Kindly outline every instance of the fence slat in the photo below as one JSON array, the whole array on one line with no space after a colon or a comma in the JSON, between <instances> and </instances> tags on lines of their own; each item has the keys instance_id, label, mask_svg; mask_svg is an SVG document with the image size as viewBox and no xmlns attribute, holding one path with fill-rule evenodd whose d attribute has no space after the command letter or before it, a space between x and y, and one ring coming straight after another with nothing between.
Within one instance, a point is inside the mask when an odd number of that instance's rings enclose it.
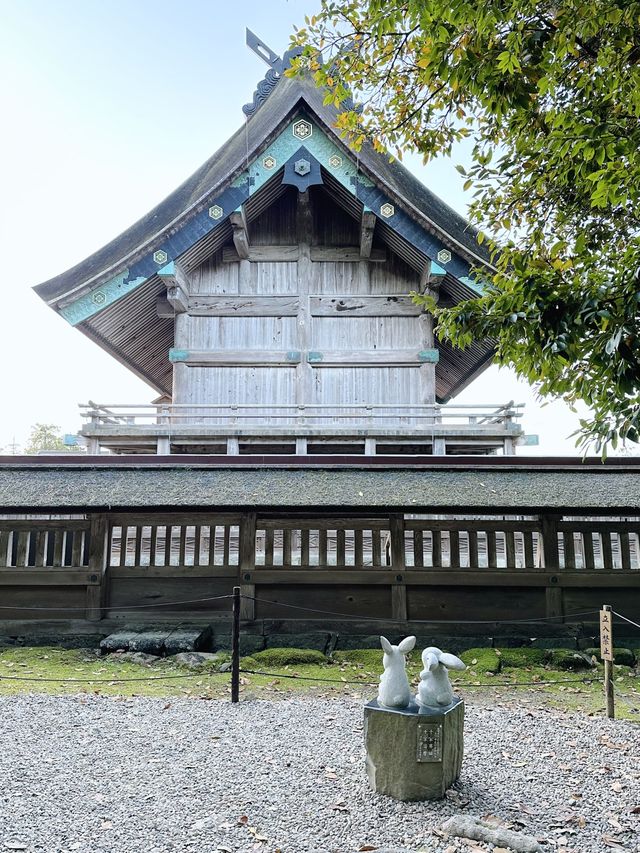
<instances>
[{"instance_id":1,"label":"fence slat","mask_svg":"<svg viewBox=\"0 0 640 853\"><path fill-rule=\"evenodd\" d=\"M215 566L216 544L216 527L214 524L210 524L208 528L209 532L208 564L208 566Z\"/></svg>"},{"instance_id":2,"label":"fence slat","mask_svg":"<svg viewBox=\"0 0 640 853\"><path fill-rule=\"evenodd\" d=\"M135 529L135 542L134 565L139 566L141 565L142 543L143 525L137 525Z\"/></svg>"},{"instance_id":3,"label":"fence slat","mask_svg":"<svg viewBox=\"0 0 640 853\"><path fill-rule=\"evenodd\" d=\"M40 567L45 566L45 561L47 545L47 530L39 530L36 535L35 559L34 562L35 566Z\"/></svg>"},{"instance_id":4,"label":"fence slat","mask_svg":"<svg viewBox=\"0 0 640 853\"><path fill-rule=\"evenodd\" d=\"M156 566L156 555L157 539L158 529L157 525L152 525L150 529L149 561L149 566Z\"/></svg>"},{"instance_id":5,"label":"fence slat","mask_svg":"<svg viewBox=\"0 0 640 853\"><path fill-rule=\"evenodd\" d=\"M586 569L594 569L595 565L594 554L593 535L591 531L584 531L582 537L583 551Z\"/></svg>"},{"instance_id":6,"label":"fence slat","mask_svg":"<svg viewBox=\"0 0 640 853\"><path fill-rule=\"evenodd\" d=\"M524 564L525 568L533 568L535 560L534 555L534 533L530 531L526 531L523 533L524 545Z\"/></svg>"},{"instance_id":7,"label":"fence slat","mask_svg":"<svg viewBox=\"0 0 640 853\"><path fill-rule=\"evenodd\" d=\"M354 563L358 566L362 566L364 561L363 534L363 530L355 530L354 535Z\"/></svg>"},{"instance_id":8,"label":"fence slat","mask_svg":"<svg viewBox=\"0 0 640 853\"><path fill-rule=\"evenodd\" d=\"M340 528L337 532L337 548L336 565L343 568L346 564L345 557L345 530Z\"/></svg>"},{"instance_id":9,"label":"fence slat","mask_svg":"<svg viewBox=\"0 0 640 853\"><path fill-rule=\"evenodd\" d=\"M282 550L283 554L282 561L283 566L292 566L292 554L291 529L284 529L282 532Z\"/></svg>"},{"instance_id":10,"label":"fence slat","mask_svg":"<svg viewBox=\"0 0 640 853\"><path fill-rule=\"evenodd\" d=\"M490 530L486 532L487 542L487 551L488 567L493 568L497 568L497 551L496 538L497 534L496 531Z\"/></svg>"},{"instance_id":11,"label":"fence slat","mask_svg":"<svg viewBox=\"0 0 640 853\"><path fill-rule=\"evenodd\" d=\"M442 565L442 547L441 530L432 530L432 564L434 568L440 568Z\"/></svg>"},{"instance_id":12,"label":"fence slat","mask_svg":"<svg viewBox=\"0 0 640 853\"><path fill-rule=\"evenodd\" d=\"M565 530L562 534L564 546L564 565L565 569L575 569L576 564L575 551L575 543L574 532L571 530Z\"/></svg>"},{"instance_id":13,"label":"fence slat","mask_svg":"<svg viewBox=\"0 0 640 853\"><path fill-rule=\"evenodd\" d=\"M603 531L601 536L604 567L606 569L613 569L613 561L611 537L611 533L608 531Z\"/></svg>"},{"instance_id":14,"label":"fence slat","mask_svg":"<svg viewBox=\"0 0 640 853\"><path fill-rule=\"evenodd\" d=\"M516 557L515 536L515 532L512 528L505 531L505 540L506 566L509 568L516 568Z\"/></svg>"},{"instance_id":15,"label":"fence slat","mask_svg":"<svg viewBox=\"0 0 640 853\"><path fill-rule=\"evenodd\" d=\"M12 534L7 530L2 530L0 533L0 567L6 567L11 561L9 556L8 558L9 544L10 538Z\"/></svg>"},{"instance_id":16,"label":"fence slat","mask_svg":"<svg viewBox=\"0 0 640 853\"><path fill-rule=\"evenodd\" d=\"M631 542L630 538L632 534L628 531L619 534L620 540L621 562L621 568L627 570L631 569L631 550L630 546Z\"/></svg>"},{"instance_id":17,"label":"fence slat","mask_svg":"<svg viewBox=\"0 0 640 853\"><path fill-rule=\"evenodd\" d=\"M201 566L201 525L196 525L194 529L194 537L193 560L193 566Z\"/></svg>"},{"instance_id":18,"label":"fence slat","mask_svg":"<svg viewBox=\"0 0 640 853\"><path fill-rule=\"evenodd\" d=\"M72 564L74 567L83 566L83 547L84 531L76 530L73 533Z\"/></svg>"},{"instance_id":19,"label":"fence slat","mask_svg":"<svg viewBox=\"0 0 640 853\"><path fill-rule=\"evenodd\" d=\"M171 565L171 553L172 545L173 529L173 525L168 524L164 526L165 535L164 538L164 565L168 567Z\"/></svg>"},{"instance_id":20,"label":"fence slat","mask_svg":"<svg viewBox=\"0 0 640 853\"><path fill-rule=\"evenodd\" d=\"M479 568L478 559L478 531L473 529L468 530L469 552L469 568Z\"/></svg>"},{"instance_id":21,"label":"fence slat","mask_svg":"<svg viewBox=\"0 0 640 853\"><path fill-rule=\"evenodd\" d=\"M424 567L424 538L422 530L414 530L413 532L413 558L415 567Z\"/></svg>"},{"instance_id":22,"label":"fence slat","mask_svg":"<svg viewBox=\"0 0 640 853\"><path fill-rule=\"evenodd\" d=\"M230 565L230 525L225 523L223 528L224 532L223 537L223 565Z\"/></svg>"},{"instance_id":23,"label":"fence slat","mask_svg":"<svg viewBox=\"0 0 640 853\"><path fill-rule=\"evenodd\" d=\"M324 566L328 564L327 549L327 529L320 529L319 532L319 545L318 543L319 556L318 560L320 565Z\"/></svg>"},{"instance_id":24,"label":"fence slat","mask_svg":"<svg viewBox=\"0 0 640 853\"><path fill-rule=\"evenodd\" d=\"M372 538L372 566L382 566L382 552L381 541L382 531L375 529L371 530Z\"/></svg>"},{"instance_id":25,"label":"fence slat","mask_svg":"<svg viewBox=\"0 0 640 853\"><path fill-rule=\"evenodd\" d=\"M300 548L301 552L301 566L309 566L310 552L310 533L309 529L303 529L300 534L301 538L301 544Z\"/></svg>"},{"instance_id":26,"label":"fence slat","mask_svg":"<svg viewBox=\"0 0 640 853\"><path fill-rule=\"evenodd\" d=\"M449 534L449 546L450 558L449 563L450 567L460 567L460 549L459 530L451 530Z\"/></svg>"},{"instance_id":27,"label":"fence slat","mask_svg":"<svg viewBox=\"0 0 640 853\"><path fill-rule=\"evenodd\" d=\"M267 529L265 532L265 564L270 566L274 564L274 533L273 529Z\"/></svg>"}]
</instances>

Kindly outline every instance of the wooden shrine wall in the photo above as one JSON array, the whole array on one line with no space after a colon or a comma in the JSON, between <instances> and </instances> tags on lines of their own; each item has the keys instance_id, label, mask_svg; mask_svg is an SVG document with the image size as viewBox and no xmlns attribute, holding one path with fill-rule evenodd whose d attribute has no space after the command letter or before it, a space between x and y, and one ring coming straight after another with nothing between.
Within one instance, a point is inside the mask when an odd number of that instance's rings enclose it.
<instances>
[{"instance_id":1,"label":"wooden shrine wall","mask_svg":"<svg viewBox=\"0 0 640 853\"><path fill-rule=\"evenodd\" d=\"M248 227L251 259L241 261L232 243L188 274L189 310L176 316L175 347L185 353L183 362L174 365L174 403L344 404L355 403L414 404L435 402L435 364L421 361L418 354L433 347L430 318L420 312L407 294L419 286L418 275L388 250L374 241L370 259L360 259L360 226L352 218L331 203L322 187L309 190L310 208L304 217L299 211L298 191L292 188Z\"/></svg>"}]
</instances>

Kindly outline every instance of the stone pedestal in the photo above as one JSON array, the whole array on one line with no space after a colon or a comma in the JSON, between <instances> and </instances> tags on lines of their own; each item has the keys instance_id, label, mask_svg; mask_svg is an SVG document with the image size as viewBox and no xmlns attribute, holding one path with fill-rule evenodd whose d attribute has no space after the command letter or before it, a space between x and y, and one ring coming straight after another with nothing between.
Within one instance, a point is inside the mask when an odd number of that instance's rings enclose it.
<instances>
[{"instance_id":1,"label":"stone pedestal","mask_svg":"<svg viewBox=\"0 0 640 853\"><path fill-rule=\"evenodd\" d=\"M366 768L369 781L374 791L404 801L441 799L451 785L459 778L463 756L464 702L457 698L451 705L444 708L424 708L412 703L407 709L397 710L384 708L375 700L368 703L364 710L364 726L366 753Z\"/></svg>"}]
</instances>

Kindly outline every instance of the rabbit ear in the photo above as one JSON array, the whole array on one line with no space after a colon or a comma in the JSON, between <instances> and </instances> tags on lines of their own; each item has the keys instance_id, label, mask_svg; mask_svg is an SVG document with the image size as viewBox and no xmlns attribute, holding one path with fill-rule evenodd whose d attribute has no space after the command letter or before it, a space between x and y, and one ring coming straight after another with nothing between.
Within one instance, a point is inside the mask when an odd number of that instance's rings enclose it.
<instances>
[{"instance_id":1,"label":"rabbit ear","mask_svg":"<svg viewBox=\"0 0 640 853\"><path fill-rule=\"evenodd\" d=\"M404 639L400 642L398 647L401 652L405 654L411 651L414 647L416 643L416 636L409 636Z\"/></svg>"},{"instance_id":2,"label":"rabbit ear","mask_svg":"<svg viewBox=\"0 0 640 853\"><path fill-rule=\"evenodd\" d=\"M449 653L442 653L440 656L440 663L450 669L459 670L463 670L467 668L463 661L454 655Z\"/></svg>"},{"instance_id":3,"label":"rabbit ear","mask_svg":"<svg viewBox=\"0 0 640 853\"><path fill-rule=\"evenodd\" d=\"M392 644L384 636L380 636L381 647L386 653L391 654L393 650Z\"/></svg>"}]
</instances>

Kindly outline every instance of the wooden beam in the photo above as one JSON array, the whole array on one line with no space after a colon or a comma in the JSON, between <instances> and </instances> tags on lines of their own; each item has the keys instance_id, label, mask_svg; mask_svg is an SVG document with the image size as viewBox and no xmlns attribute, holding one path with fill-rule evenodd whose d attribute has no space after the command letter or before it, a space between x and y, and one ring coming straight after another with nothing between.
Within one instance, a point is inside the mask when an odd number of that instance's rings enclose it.
<instances>
[{"instance_id":1,"label":"wooden beam","mask_svg":"<svg viewBox=\"0 0 640 853\"><path fill-rule=\"evenodd\" d=\"M426 363L436 363L438 359L438 350L338 350L336 351L313 351L308 353L308 361L315 367L323 367L339 365L350 366L398 366L417 367Z\"/></svg>"},{"instance_id":2,"label":"wooden beam","mask_svg":"<svg viewBox=\"0 0 640 853\"><path fill-rule=\"evenodd\" d=\"M313 214L310 197L308 188L306 191L297 193L297 213L296 217L297 233L298 242L309 245L314 232L313 225Z\"/></svg>"},{"instance_id":3,"label":"wooden beam","mask_svg":"<svg viewBox=\"0 0 640 853\"><path fill-rule=\"evenodd\" d=\"M175 313L185 313L188 309L188 294L178 285L167 287L167 302L173 309Z\"/></svg>"},{"instance_id":4,"label":"wooden beam","mask_svg":"<svg viewBox=\"0 0 640 853\"><path fill-rule=\"evenodd\" d=\"M311 246L310 253L311 261L316 262L358 262L362 260L360 246L352 247ZM371 262L385 262L387 259L386 250L372 250L367 260Z\"/></svg>"},{"instance_id":5,"label":"wooden beam","mask_svg":"<svg viewBox=\"0 0 640 853\"><path fill-rule=\"evenodd\" d=\"M299 297L293 296L224 297L218 296L200 296L192 298L189 303L189 315L194 316L206 316L229 317L241 316L252 317L269 317L296 316L299 305Z\"/></svg>"},{"instance_id":6,"label":"wooden beam","mask_svg":"<svg viewBox=\"0 0 640 853\"><path fill-rule=\"evenodd\" d=\"M423 269L420 280L419 289L419 293L428 293L434 298L436 302L439 300L440 290L440 286L445 276L444 274L432 272L432 264L431 260L427 260Z\"/></svg>"},{"instance_id":7,"label":"wooden beam","mask_svg":"<svg viewBox=\"0 0 640 853\"><path fill-rule=\"evenodd\" d=\"M298 262L300 251L298 244L275 246L250 246L248 260L252 262ZM223 263L238 263L241 259L235 247L236 246L224 246L222 252L222 259Z\"/></svg>"},{"instance_id":8,"label":"wooden beam","mask_svg":"<svg viewBox=\"0 0 640 853\"><path fill-rule=\"evenodd\" d=\"M371 211L367 211L363 210L361 222L360 245L360 257L367 259L370 257L371 253L375 227L376 221L376 215Z\"/></svg>"},{"instance_id":9,"label":"wooden beam","mask_svg":"<svg viewBox=\"0 0 640 853\"><path fill-rule=\"evenodd\" d=\"M184 350L172 348L169 353L169 360L174 363L184 363L191 366L223 366L274 365L294 367L301 362L301 353L296 351L244 350L239 351L229 350Z\"/></svg>"},{"instance_id":10,"label":"wooden beam","mask_svg":"<svg viewBox=\"0 0 640 853\"><path fill-rule=\"evenodd\" d=\"M248 260L250 256L250 250L248 229L243 209L232 212L228 218L233 230L233 239L234 245L238 254L239 258Z\"/></svg>"},{"instance_id":11,"label":"wooden beam","mask_svg":"<svg viewBox=\"0 0 640 853\"><path fill-rule=\"evenodd\" d=\"M370 317L419 316L423 313L421 306L416 305L409 296L390 295L372 296L311 296L311 316L351 317L355 316Z\"/></svg>"}]
</instances>

